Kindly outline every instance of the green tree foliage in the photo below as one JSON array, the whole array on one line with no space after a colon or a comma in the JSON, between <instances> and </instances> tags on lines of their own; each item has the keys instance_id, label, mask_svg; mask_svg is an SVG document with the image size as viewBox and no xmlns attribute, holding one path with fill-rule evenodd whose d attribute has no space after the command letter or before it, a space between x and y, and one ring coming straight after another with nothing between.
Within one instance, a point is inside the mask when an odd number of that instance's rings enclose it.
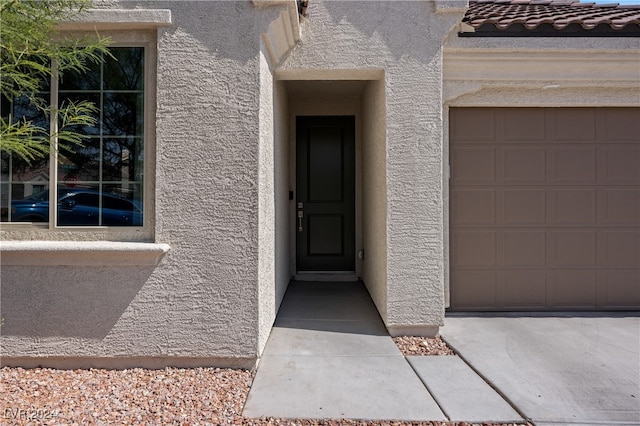
<instances>
[{"instance_id":1,"label":"green tree foliage","mask_svg":"<svg viewBox=\"0 0 640 426\"><path fill-rule=\"evenodd\" d=\"M94 126L96 106L88 102L66 102L59 105L50 105L48 97L44 97L40 94L47 91L55 70L61 77L65 72L82 73L88 70L90 64L101 62L104 54L108 55L107 47L109 40L98 36L84 37L66 36L55 31L58 22L71 20L84 12L91 4L90 0L0 0L0 97L3 107L0 116L0 150L8 154L18 156L28 163L43 158L49 153L54 139L59 147L73 150L73 146L82 144L83 136L72 129L85 125ZM17 101L27 105L33 116L50 117L53 113L57 126L51 129L26 116L13 117L11 105Z\"/></svg>"}]
</instances>

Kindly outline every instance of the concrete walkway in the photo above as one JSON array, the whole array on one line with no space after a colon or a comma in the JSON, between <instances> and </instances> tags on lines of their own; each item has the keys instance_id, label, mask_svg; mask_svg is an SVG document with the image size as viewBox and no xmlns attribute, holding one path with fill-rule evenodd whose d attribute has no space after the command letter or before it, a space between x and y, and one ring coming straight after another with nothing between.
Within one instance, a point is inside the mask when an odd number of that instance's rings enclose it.
<instances>
[{"instance_id":1,"label":"concrete walkway","mask_svg":"<svg viewBox=\"0 0 640 426\"><path fill-rule=\"evenodd\" d=\"M528 418L537 426L556 425L640 425L640 320L639 313L608 314L522 315L513 314L500 317L495 315L448 316L440 332L445 340L484 377L504 395Z\"/></svg>"},{"instance_id":2,"label":"concrete walkway","mask_svg":"<svg viewBox=\"0 0 640 426\"><path fill-rule=\"evenodd\" d=\"M458 356L434 357L404 357L388 335L375 307L362 283L325 283L291 282L261 360L243 412L245 417L316 418L343 418L376 420L506 422L523 421L517 412L507 403Z\"/></svg>"}]
</instances>

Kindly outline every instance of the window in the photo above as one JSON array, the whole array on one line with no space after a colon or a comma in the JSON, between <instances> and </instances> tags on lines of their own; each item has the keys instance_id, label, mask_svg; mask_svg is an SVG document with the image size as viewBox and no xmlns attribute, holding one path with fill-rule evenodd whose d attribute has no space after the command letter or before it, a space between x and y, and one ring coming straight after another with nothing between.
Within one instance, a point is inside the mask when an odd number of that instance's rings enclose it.
<instances>
[{"instance_id":1,"label":"window","mask_svg":"<svg viewBox=\"0 0 640 426\"><path fill-rule=\"evenodd\" d=\"M43 92L35 94L48 102L59 105L70 101L89 100L97 106L96 126L82 126L72 129L86 136L82 146L53 150L49 157L29 164L4 152L0 153L0 222L49 223L49 228L83 226L143 226L144 185L145 47L113 47L109 50L114 57L105 57L103 63L94 65L89 72L80 75L69 73L54 81ZM12 112L13 118L30 120L45 128L49 126L50 118L38 114L22 99L7 100L3 98L2 113ZM55 213L50 210L49 205L56 205Z\"/></svg>"}]
</instances>

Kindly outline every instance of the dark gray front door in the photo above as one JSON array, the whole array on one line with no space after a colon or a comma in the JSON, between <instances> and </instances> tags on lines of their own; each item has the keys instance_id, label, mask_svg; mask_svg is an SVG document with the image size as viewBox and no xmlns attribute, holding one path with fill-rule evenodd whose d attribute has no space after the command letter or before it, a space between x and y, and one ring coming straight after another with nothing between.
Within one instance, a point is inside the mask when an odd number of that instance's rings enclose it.
<instances>
[{"instance_id":1,"label":"dark gray front door","mask_svg":"<svg viewBox=\"0 0 640 426\"><path fill-rule=\"evenodd\" d=\"M296 154L297 162L296 237L297 271L355 271L355 118L351 116L315 116L313 117L297 117L296 124L297 150Z\"/></svg>"}]
</instances>

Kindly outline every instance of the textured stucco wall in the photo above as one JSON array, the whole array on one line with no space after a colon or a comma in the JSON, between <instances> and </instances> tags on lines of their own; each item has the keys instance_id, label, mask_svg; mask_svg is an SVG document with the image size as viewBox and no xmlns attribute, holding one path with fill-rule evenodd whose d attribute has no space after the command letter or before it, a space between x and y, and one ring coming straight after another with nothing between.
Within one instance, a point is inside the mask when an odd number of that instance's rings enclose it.
<instances>
[{"instance_id":1,"label":"textured stucco wall","mask_svg":"<svg viewBox=\"0 0 640 426\"><path fill-rule=\"evenodd\" d=\"M275 193L275 224L276 228L275 243L275 277L276 283L275 294L271 295L275 300L274 306L279 307L288 285L291 276L290 267L290 237L291 221L289 209L292 202L289 198L289 178L290 174L289 151L288 115L285 113L288 109L288 100L282 82L276 82L273 101L275 108L274 131L274 155L275 183L274 187Z\"/></svg>"},{"instance_id":2,"label":"textured stucco wall","mask_svg":"<svg viewBox=\"0 0 640 426\"><path fill-rule=\"evenodd\" d=\"M387 318L387 223L386 158L386 128L384 80L384 76L379 80L373 80L367 83L362 99L363 117L362 155L363 175L363 213L362 217L363 225L363 245L365 256L362 275L363 280L382 317Z\"/></svg>"},{"instance_id":3,"label":"textured stucco wall","mask_svg":"<svg viewBox=\"0 0 640 426\"><path fill-rule=\"evenodd\" d=\"M274 157L274 127L273 78L269 68L269 63L265 55L265 48L261 42L259 71L260 81L259 141L258 178L259 189L258 200L259 266L258 305L259 313L258 345L261 352L265 344L275 317L276 307L274 297L269 297L275 293L275 223L273 219L275 212L274 186L275 182Z\"/></svg>"},{"instance_id":4,"label":"textured stucco wall","mask_svg":"<svg viewBox=\"0 0 640 426\"><path fill-rule=\"evenodd\" d=\"M384 321L392 332L400 326L427 327L442 324L444 311L442 168L442 100L441 96L442 40L460 16L456 13L436 14L433 2L347 2L310 2L308 19L303 24L302 41L280 68L293 70L308 69L381 69L385 72L386 123L387 271L387 294Z\"/></svg>"},{"instance_id":5,"label":"textured stucco wall","mask_svg":"<svg viewBox=\"0 0 640 426\"><path fill-rule=\"evenodd\" d=\"M129 366L134 365L253 365L266 339L277 308L274 268L274 223L273 114L270 71L261 56L260 35L283 6L256 7L250 2L123 2L109 1L98 4L110 8L143 8L171 9L173 26L159 29L157 41L157 80L155 211L154 242L171 245L171 250L156 267L108 267L2 266L2 356L5 363L29 364L27 357L38 357L41 364L64 365L65 357L90 360L85 365ZM281 295L284 291L280 282L277 291Z\"/></svg>"},{"instance_id":6,"label":"textured stucco wall","mask_svg":"<svg viewBox=\"0 0 640 426\"><path fill-rule=\"evenodd\" d=\"M290 278L289 233L290 228L289 213L289 148L287 110L288 99L282 86L274 81L263 43L261 43L260 68L260 123L259 172L259 265L258 286L259 296L258 305L259 313L258 348L260 354L268 339L276 314L288 285Z\"/></svg>"}]
</instances>

